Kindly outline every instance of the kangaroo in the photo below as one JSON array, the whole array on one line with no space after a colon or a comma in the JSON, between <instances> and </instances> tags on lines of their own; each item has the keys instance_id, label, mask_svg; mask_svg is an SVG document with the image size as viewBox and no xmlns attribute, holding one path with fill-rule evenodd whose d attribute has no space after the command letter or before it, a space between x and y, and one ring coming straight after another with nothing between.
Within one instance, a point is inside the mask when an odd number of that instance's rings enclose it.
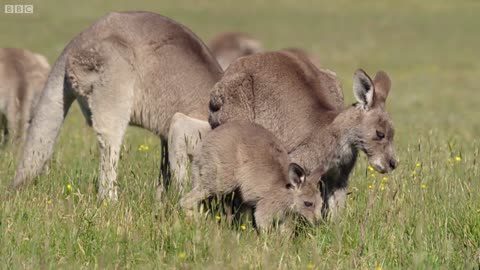
<instances>
[{"instance_id":1,"label":"kangaroo","mask_svg":"<svg viewBox=\"0 0 480 270\"><path fill-rule=\"evenodd\" d=\"M10 134L14 140L23 143L28 125L48 75L50 68L48 61L44 56L24 49L14 48L0 48L0 80L2 83L0 86L0 114L2 118L3 132L3 141L5 143Z\"/></svg>"},{"instance_id":2,"label":"kangaroo","mask_svg":"<svg viewBox=\"0 0 480 270\"><path fill-rule=\"evenodd\" d=\"M397 167L394 148L394 126L385 108L385 102L391 86L391 81L385 72L379 71L373 81L363 70L358 70L354 76L354 93L358 103L348 107L343 107L343 96L338 95L341 91L335 79L319 70L299 55L281 51L258 54L238 59L227 71L221 81L216 84L211 96L209 121L213 128L230 121L243 119L260 124L273 133L285 146L293 162L297 162L309 172L315 171L321 174L325 184L324 200L325 204L324 215L337 216L345 204L346 190L349 175L356 161L358 150L365 152L371 165L381 173L388 173Z\"/></svg>"},{"instance_id":3,"label":"kangaroo","mask_svg":"<svg viewBox=\"0 0 480 270\"><path fill-rule=\"evenodd\" d=\"M249 55L264 51L263 46L260 41L257 40L248 34L240 32L225 32L227 33L222 33L214 37L209 43L209 47L211 51L221 66L223 70L226 70L231 63L236 59L240 57Z\"/></svg>"},{"instance_id":4,"label":"kangaroo","mask_svg":"<svg viewBox=\"0 0 480 270\"><path fill-rule=\"evenodd\" d=\"M98 198L116 200L118 196L116 181L120 147L128 124L144 128L158 135L162 140L162 148L169 154L163 157L169 161L177 187L181 189L185 180L185 164L196 143L202 135L211 129L207 122L209 94L215 82L219 80L223 72L218 64L207 48L197 36L184 26L170 19L154 13L146 12L114 12L104 16L70 42L65 48L52 69L40 100L28 134L25 146L11 188L17 188L39 174L45 163L50 157L62 123L73 101L77 100L85 117L96 133L100 150ZM158 185L157 194L163 190L163 184ZM162 165L163 176L168 176Z\"/></svg>"},{"instance_id":5,"label":"kangaroo","mask_svg":"<svg viewBox=\"0 0 480 270\"><path fill-rule=\"evenodd\" d=\"M255 208L254 215L257 227L261 231L268 230L276 219L281 223L287 213L298 213L314 225L321 217L322 199L318 188L320 177L307 179L304 170L297 164L291 163L286 150L274 136L274 135L259 125L246 121L231 121L212 131L203 139L202 144L194 155L192 166L192 179L193 189L181 199L180 205L188 211L192 211L201 201L215 195L223 195L238 191L244 204Z\"/></svg>"},{"instance_id":6,"label":"kangaroo","mask_svg":"<svg viewBox=\"0 0 480 270\"><path fill-rule=\"evenodd\" d=\"M318 68L320 69L321 65L320 66L320 62L317 56L301 48L295 47L289 47L281 50L293 53L299 55L303 58L309 59L311 63L312 63ZM330 74L331 72L333 76L335 76L337 75L333 72L329 70L328 71Z\"/></svg>"}]
</instances>

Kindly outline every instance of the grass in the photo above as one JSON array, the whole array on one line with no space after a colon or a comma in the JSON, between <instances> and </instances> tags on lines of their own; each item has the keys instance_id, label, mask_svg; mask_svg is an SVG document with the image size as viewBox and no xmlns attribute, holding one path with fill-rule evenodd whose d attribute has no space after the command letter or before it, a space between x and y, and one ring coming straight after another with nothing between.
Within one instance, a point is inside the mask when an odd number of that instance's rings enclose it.
<instances>
[{"instance_id":1,"label":"grass","mask_svg":"<svg viewBox=\"0 0 480 270\"><path fill-rule=\"evenodd\" d=\"M69 40L99 17L112 10L150 10L166 15L188 26L206 41L218 32L230 30L247 31L260 38L268 49L296 46L306 48L319 56L323 65L337 72L342 81L348 102L352 101L351 80L354 69L361 67L372 73L379 69L385 69L393 78L393 90L386 104L396 126L396 147L401 163L398 169L385 177L369 171L363 153L350 180L348 205L342 219L309 229L292 239L274 233L258 236L250 225L232 228L210 216L203 222L188 221L177 204L178 195L173 193L160 203L154 200L160 160L158 138L140 129L130 128L125 140L119 170L120 198L117 204L97 204L94 180L97 174L98 152L95 137L75 105L64 125L49 170L40 177L37 183L16 194L6 196L4 191L14 175L16 146L9 145L0 155L0 268L110 268L209 269L393 269L478 269L480 262L480 208L479 153L480 118L478 84L480 65L478 60L480 3L476 1L409 0L403 1L298 1L287 0L203 1L184 0L168 1L111 1L94 4L83 1L34 1L35 15L0 14L1 47L24 47L45 54L52 63ZM139 150L140 145L149 145L149 151Z\"/></svg>"}]
</instances>

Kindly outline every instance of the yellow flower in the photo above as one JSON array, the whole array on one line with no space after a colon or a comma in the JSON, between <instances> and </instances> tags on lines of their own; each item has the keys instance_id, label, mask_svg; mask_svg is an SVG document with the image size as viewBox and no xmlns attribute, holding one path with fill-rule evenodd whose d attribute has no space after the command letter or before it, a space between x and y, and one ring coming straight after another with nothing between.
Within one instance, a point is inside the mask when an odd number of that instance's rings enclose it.
<instances>
[{"instance_id":1,"label":"yellow flower","mask_svg":"<svg viewBox=\"0 0 480 270\"><path fill-rule=\"evenodd\" d=\"M420 167L421 165L421 163L416 163L416 167Z\"/></svg>"},{"instance_id":2,"label":"yellow flower","mask_svg":"<svg viewBox=\"0 0 480 270\"><path fill-rule=\"evenodd\" d=\"M382 179L383 182L387 182L388 181L388 177L385 177L385 175Z\"/></svg>"},{"instance_id":3,"label":"yellow flower","mask_svg":"<svg viewBox=\"0 0 480 270\"><path fill-rule=\"evenodd\" d=\"M375 174L372 173L370 176L373 178L375 178Z\"/></svg>"},{"instance_id":4,"label":"yellow flower","mask_svg":"<svg viewBox=\"0 0 480 270\"><path fill-rule=\"evenodd\" d=\"M148 151L149 150L149 146L147 145L141 144L138 149L138 151Z\"/></svg>"},{"instance_id":5,"label":"yellow flower","mask_svg":"<svg viewBox=\"0 0 480 270\"><path fill-rule=\"evenodd\" d=\"M314 268L314 264L309 263L307 266L308 269L313 269Z\"/></svg>"},{"instance_id":6,"label":"yellow flower","mask_svg":"<svg viewBox=\"0 0 480 270\"><path fill-rule=\"evenodd\" d=\"M426 188L426 184L422 184L421 186L424 190Z\"/></svg>"},{"instance_id":7,"label":"yellow flower","mask_svg":"<svg viewBox=\"0 0 480 270\"><path fill-rule=\"evenodd\" d=\"M386 187L382 184L380 187L380 191L381 189L383 191L385 188Z\"/></svg>"},{"instance_id":8,"label":"yellow flower","mask_svg":"<svg viewBox=\"0 0 480 270\"><path fill-rule=\"evenodd\" d=\"M107 200L106 202L104 199L103 204L103 206L106 207L108 206Z\"/></svg>"},{"instance_id":9,"label":"yellow flower","mask_svg":"<svg viewBox=\"0 0 480 270\"><path fill-rule=\"evenodd\" d=\"M458 156L454 158L456 159L455 160L458 162L459 162L463 159L462 158Z\"/></svg>"},{"instance_id":10,"label":"yellow flower","mask_svg":"<svg viewBox=\"0 0 480 270\"><path fill-rule=\"evenodd\" d=\"M182 253L179 253L178 258L182 260L185 259L186 255L184 252L180 252Z\"/></svg>"},{"instance_id":11,"label":"yellow flower","mask_svg":"<svg viewBox=\"0 0 480 270\"><path fill-rule=\"evenodd\" d=\"M51 200L47 200L47 204L52 204L52 201Z\"/></svg>"},{"instance_id":12,"label":"yellow flower","mask_svg":"<svg viewBox=\"0 0 480 270\"><path fill-rule=\"evenodd\" d=\"M215 217L217 221L218 221L222 218L218 215L215 216L217 217Z\"/></svg>"},{"instance_id":13,"label":"yellow flower","mask_svg":"<svg viewBox=\"0 0 480 270\"><path fill-rule=\"evenodd\" d=\"M412 171L412 175L416 175L416 171Z\"/></svg>"},{"instance_id":14,"label":"yellow flower","mask_svg":"<svg viewBox=\"0 0 480 270\"><path fill-rule=\"evenodd\" d=\"M368 185L368 189L372 189L374 187L372 185Z\"/></svg>"},{"instance_id":15,"label":"yellow flower","mask_svg":"<svg viewBox=\"0 0 480 270\"><path fill-rule=\"evenodd\" d=\"M71 184L67 184L66 188L68 192L69 191L72 191L72 187Z\"/></svg>"},{"instance_id":16,"label":"yellow flower","mask_svg":"<svg viewBox=\"0 0 480 270\"><path fill-rule=\"evenodd\" d=\"M382 267L380 266L378 266L374 269L378 270L382 270Z\"/></svg>"},{"instance_id":17,"label":"yellow flower","mask_svg":"<svg viewBox=\"0 0 480 270\"><path fill-rule=\"evenodd\" d=\"M243 224L239 227L243 230L246 230L246 226L247 225Z\"/></svg>"},{"instance_id":18,"label":"yellow flower","mask_svg":"<svg viewBox=\"0 0 480 270\"><path fill-rule=\"evenodd\" d=\"M371 173L372 172L374 171L373 167L369 166L368 165L368 169Z\"/></svg>"}]
</instances>

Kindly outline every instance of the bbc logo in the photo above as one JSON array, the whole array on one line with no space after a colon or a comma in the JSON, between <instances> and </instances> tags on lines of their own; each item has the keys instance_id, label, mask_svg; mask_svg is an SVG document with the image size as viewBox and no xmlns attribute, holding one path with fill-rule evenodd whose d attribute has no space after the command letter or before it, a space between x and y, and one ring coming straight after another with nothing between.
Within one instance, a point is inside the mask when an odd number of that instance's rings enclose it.
<instances>
[{"instance_id":1,"label":"bbc logo","mask_svg":"<svg viewBox=\"0 0 480 270\"><path fill-rule=\"evenodd\" d=\"M4 8L4 12L8 14L33 14L34 12L34 6L32 5L5 5Z\"/></svg>"}]
</instances>

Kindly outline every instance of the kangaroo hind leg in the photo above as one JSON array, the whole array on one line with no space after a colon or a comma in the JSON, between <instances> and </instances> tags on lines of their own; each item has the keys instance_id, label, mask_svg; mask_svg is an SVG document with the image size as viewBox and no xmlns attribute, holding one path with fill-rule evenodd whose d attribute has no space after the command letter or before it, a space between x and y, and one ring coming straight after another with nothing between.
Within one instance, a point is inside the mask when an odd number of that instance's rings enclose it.
<instances>
[{"instance_id":1,"label":"kangaroo hind leg","mask_svg":"<svg viewBox=\"0 0 480 270\"><path fill-rule=\"evenodd\" d=\"M72 86L79 100L86 100L87 102L79 102L83 112L87 112L87 121L91 123L97 135L100 151L98 194L99 200L107 199L114 200L118 199L117 186L117 170L121 145L129 122L133 104L134 86L134 79L132 67L114 40L105 40L87 49L80 51L71 57L67 71L69 74L68 78L72 81Z\"/></svg>"}]
</instances>

